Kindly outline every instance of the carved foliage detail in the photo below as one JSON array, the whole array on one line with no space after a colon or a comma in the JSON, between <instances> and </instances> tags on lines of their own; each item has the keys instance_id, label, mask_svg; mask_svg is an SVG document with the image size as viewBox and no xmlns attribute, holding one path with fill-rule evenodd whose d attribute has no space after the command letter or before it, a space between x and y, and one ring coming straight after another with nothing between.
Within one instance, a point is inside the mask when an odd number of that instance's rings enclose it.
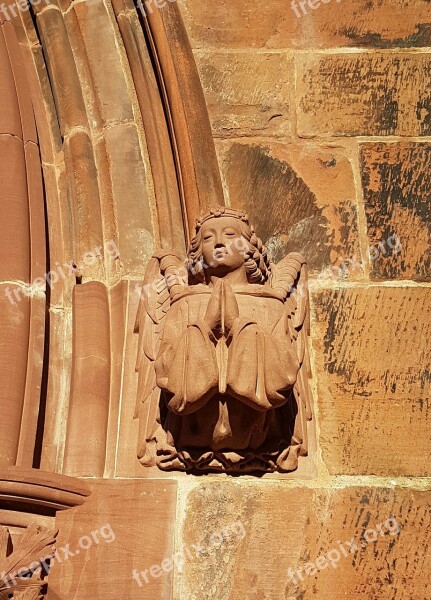
<instances>
[{"instance_id":1,"label":"carved foliage detail","mask_svg":"<svg viewBox=\"0 0 431 600\"><path fill-rule=\"evenodd\" d=\"M18 539L13 542L8 528L0 526L0 600L12 599L17 600L40 600L46 597L46 578L50 560L54 557L55 549L55 540L58 532L31 524Z\"/></svg>"}]
</instances>

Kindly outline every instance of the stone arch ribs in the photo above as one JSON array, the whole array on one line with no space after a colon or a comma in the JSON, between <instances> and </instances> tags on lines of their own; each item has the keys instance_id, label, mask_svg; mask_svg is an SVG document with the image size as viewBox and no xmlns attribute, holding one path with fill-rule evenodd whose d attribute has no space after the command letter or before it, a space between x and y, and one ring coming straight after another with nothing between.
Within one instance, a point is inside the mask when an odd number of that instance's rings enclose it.
<instances>
[{"instance_id":1,"label":"stone arch ribs","mask_svg":"<svg viewBox=\"0 0 431 600\"><path fill-rule=\"evenodd\" d=\"M161 84L161 94L164 101L170 129L180 185L180 192L189 231L193 231L197 216L210 208L224 204L222 183L206 104L199 76L188 37L177 2L169 3L162 9L144 7L146 16L145 23Z\"/></svg>"},{"instance_id":2,"label":"stone arch ribs","mask_svg":"<svg viewBox=\"0 0 431 600\"><path fill-rule=\"evenodd\" d=\"M11 465L32 466L40 399L40 386L44 351L45 307L44 292L33 289L29 295L27 286L39 273L43 274L46 270L44 200L38 140L23 57L14 25L2 18L0 29L0 202L1 209L0 234L0 401L1 408L0 429L0 465Z\"/></svg>"},{"instance_id":3,"label":"stone arch ribs","mask_svg":"<svg viewBox=\"0 0 431 600\"><path fill-rule=\"evenodd\" d=\"M60 274L59 267L68 274L67 263L78 263L78 257L103 245L107 234L102 217L102 197L100 180L98 176L93 132L90 126L83 90L72 45L74 38L68 31L62 10L56 2L47 6L43 3L36 8L35 13L26 12L21 15L24 27L23 46L29 50L27 67L32 83L32 96L40 138L46 191L47 218L49 239L49 269ZM49 329L47 339L44 421L39 429L40 465L46 471L62 472L68 456L68 448L73 441L69 433L70 418L74 415L74 387L79 384L73 379L74 365L77 359L73 343L72 310L72 297L75 281L70 275L64 278L59 274L57 283L52 286L48 300ZM96 422L92 435L100 440L96 453L105 455L106 421L109 415L109 382L108 391L101 400L101 408L106 418ZM82 275L89 281L100 279L107 283L116 276L110 269L114 264L97 263L94 267L84 269ZM108 238L118 242L117 232L109 231ZM116 220L112 210L108 221L115 224ZM109 340L109 325L102 335ZM95 474L103 475L103 468ZM88 333L92 335L90 326Z\"/></svg>"},{"instance_id":4,"label":"stone arch ribs","mask_svg":"<svg viewBox=\"0 0 431 600\"><path fill-rule=\"evenodd\" d=\"M136 31L132 0L112 0L135 82L148 141L150 160L157 170L160 165L159 151L162 146L165 152L161 158L161 164L167 163L165 182L173 189L173 178L172 159L175 166L177 191L166 195L161 185L156 195L160 215L175 211L174 203L179 195L187 243L194 228L196 217L203 211L215 206L224 204L222 184L206 105L201 84L188 37L177 2L167 4L162 8L137 2L146 41L147 50L143 49ZM150 55L158 88L155 93L153 73L148 73L148 51ZM152 140L149 132L157 122L157 133L161 133L160 140ZM166 129L169 136L171 150L167 152ZM147 90L150 84L153 93L144 95L145 81ZM155 186L159 184L159 178L155 176ZM162 241L166 237L161 233Z\"/></svg>"},{"instance_id":5,"label":"stone arch ribs","mask_svg":"<svg viewBox=\"0 0 431 600\"><path fill-rule=\"evenodd\" d=\"M84 255L112 240L117 244L120 258L105 257L91 266L82 265L79 279L68 276L49 288L50 296L24 298L16 309L8 303L5 309L0 360L7 385L3 401L8 408L0 423L0 451L3 462L31 465L37 431L37 463L43 470L78 475L111 476L116 472L118 448L124 465L127 459L136 391L129 338L137 307L136 284L142 281L147 261L159 244L183 253L197 214L209 207L224 203L221 181L207 112L191 48L176 4L172 4L140 18L132 0L53 0L32 5L11 23L3 23L2 77L6 77L1 97L9 108L0 115L0 143L8 145L7 158L13 161L13 178L5 171L0 192L7 213L1 225L6 231L0 242L11 256L2 253L0 287L10 281L27 282L72 261L79 265ZM13 378L9 377L10 355L14 360ZM87 407L91 405L95 417L88 420ZM41 388L44 403L39 414ZM49 240L47 257L45 253L45 239ZM44 226L44 197L47 235ZM13 195L16 203L6 202ZM9 240L12 229L16 240Z\"/></svg>"},{"instance_id":6,"label":"stone arch ribs","mask_svg":"<svg viewBox=\"0 0 431 600\"><path fill-rule=\"evenodd\" d=\"M139 107L148 153L149 164L152 171L157 218L159 226L160 243L162 247L172 248L180 255L184 255L186 247L186 231L173 151L166 116L158 82L156 77L150 50L143 32L143 28L132 0L112 0L112 5L127 56Z\"/></svg>"}]
</instances>

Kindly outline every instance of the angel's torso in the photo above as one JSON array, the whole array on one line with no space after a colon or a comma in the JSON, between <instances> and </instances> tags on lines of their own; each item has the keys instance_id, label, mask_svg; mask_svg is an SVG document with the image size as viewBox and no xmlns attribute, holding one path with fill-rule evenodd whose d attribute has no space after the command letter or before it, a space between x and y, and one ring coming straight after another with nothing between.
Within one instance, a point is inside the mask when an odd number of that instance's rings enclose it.
<instances>
[{"instance_id":1,"label":"angel's torso","mask_svg":"<svg viewBox=\"0 0 431 600\"><path fill-rule=\"evenodd\" d=\"M269 286L253 284L247 284L249 285L233 288L238 305L240 317L255 322L268 332L272 332L277 324L283 317L285 313L285 307L283 302L277 297ZM181 320L185 326L204 318L206 310L212 291L211 287L201 284L188 287L183 293L179 295L173 303L172 308L177 309L171 312L178 314L178 310L182 316Z\"/></svg>"},{"instance_id":2,"label":"angel's torso","mask_svg":"<svg viewBox=\"0 0 431 600\"><path fill-rule=\"evenodd\" d=\"M286 308L284 303L276 297L269 286L249 285L233 288L239 311L239 317L252 324L249 335L244 329L243 340L235 351L235 341L229 348L229 359L234 361L233 378L228 380L228 392L223 394L215 393L202 407L198 394L191 392L190 386L200 382L205 386L204 371L211 360L204 347L198 349L194 342L185 350L186 345L176 345L191 325L204 321L207 308L213 289L205 285L191 286L178 295L168 311L161 354L169 350L171 344L175 349L163 363L163 376L169 380L171 372L187 383L174 389L166 385L171 403L174 390L178 405L187 405L188 414L178 416L170 413L168 420L168 427L179 446L207 447L215 451L223 448L240 449L261 447L272 429L274 422L273 410L285 404L289 394L282 394L293 383L297 370L296 360L291 353L291 346L286 329ZM188 360L184 363L184 351ZM180 365L185 365L186 372ZM193 411L194 406L200 407Z\"/></svg>"}]
</instances>

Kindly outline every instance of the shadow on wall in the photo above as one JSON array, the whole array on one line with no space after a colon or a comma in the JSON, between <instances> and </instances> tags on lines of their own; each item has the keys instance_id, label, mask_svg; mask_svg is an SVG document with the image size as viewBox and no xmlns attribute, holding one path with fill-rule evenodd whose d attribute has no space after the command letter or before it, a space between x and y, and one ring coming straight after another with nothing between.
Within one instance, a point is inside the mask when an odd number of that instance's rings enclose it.
<instances>
[{"instance_id":1,"label":"shadow on wall","mask_svg":"<svg viewBox=\"0 0 431 600\"><path fill-rule=\"evenodd\" d=\"M246 210L254 226L267 247L271 261L277 262L289 252L299 252L306 256L311 271L320 271L330 265L330 255L331 247L328 241L328 221L318 206L316 196L288 163L269 156L268 150L263 147L234 144L229 151L227 159L229 166L226 176L232 206Z\"/></svg>"}]
</instances>

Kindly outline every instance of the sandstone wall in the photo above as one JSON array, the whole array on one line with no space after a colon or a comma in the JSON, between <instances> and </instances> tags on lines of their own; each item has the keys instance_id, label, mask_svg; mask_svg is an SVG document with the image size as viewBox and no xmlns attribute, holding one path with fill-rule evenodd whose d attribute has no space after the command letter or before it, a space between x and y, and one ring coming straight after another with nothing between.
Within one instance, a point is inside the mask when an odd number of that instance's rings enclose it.
<instances>
[{"instance_id":1,"label":"sandstone wall","mask_svg":"<svg viewBox=\"0 0 431 600\"><path fill-rule=\"evenodd\" d=\"M0 463L35 467L88 479L94 492L86 504L58 516L59 544L76 548L81 537L109 522L116 534L115 542L95 545L52 567L48 600L96 599L206 600L288 600L329 599L424 600L431 596L430 348L431 78L431 12L428 0L312 0L295 11L287 0L219 2L178 0L200 74L218 156L226 204L246 209L275 261L291 250L302 251L309 261L311 275L313 380L316 412L311 427L317 438L306 469L294 475L253 477L167 475L141 466L136 458L139 421L133 419L138 384L135 369L137 337L133 332L139 297L136 290L153 249L171 239L182 252L186 244L168 128L142 24L132 1L64 0L39 5L10 21L0 15L0 70L1 94L0 129L2 203L0 288L22 288L46 270L72 262L80 268L11 304L2 291L0 360L4 417L0 425ZM205 129L204 121L193 132L202 178L217 187L209 145L195 141ZM181 118L195 114L199 102L180 81L175 97ZM97 262L87 266L82 257L100 248ZM202 200L190 181L188 190L199 198L188 216L191 220ZM164 48L169 59L180 45L177 38Z\"/></svg>"},{"instance_id":2,"label":"sandstone wall","mask_svg":"<svg viewBox=\"0 0 431 600\"><path fill-rule=\"evenodd\" d=\"M297 18L288 0L274 0L267 4L251 0L240 0L234 3L182 0L182 7L205 92L229 204L246 208L276 260L290 249L304 251L312 268L312 328L319 477L311 482L238 481L230 482L189 482L190 492L181 495L185 517L180 540L187 543L201 526L203 532L218 531L218 523L241 518L247 532L246 537L187 567L177 577L177 598L258 599L357 598L423 600L431 594L431 571L428 559L430 539L430 342L431 291L430 244L431 189L430 104L431 16L427 1L321 3ZM331 566L292 581L288 569L304 566L346 539L361 539L365 531L392 514L401 526L400 535L384 537Z\"/></svg>"},{"instance_id":3,"label":"sandstone wall","mask_svg":"<svg viewBox=\"0 0 431 600\"><path fill-rule=\"evenodd\" d=\"M291 600L322 599L424 600L431 594L430 536L430 343L430 221L429 56L431 14L426 2L325 4L298 19L287 2L275 0L268 5L249 0L234 3L182 0L181 7L198 66L211 119L227 204L246 209L276 261L291 249L304 252L311 266L313 359L317 450L312 458L312 474L255 478L163 476L158 488L151 488L156 472L146 473L132 460L137 425L131 419L131 398L124 395L115 478L132 478L132 489L154 494L170 507L165 520L146 504L140 522L152 551L136 561L128 555L124 578L135 568L141 575L128 590L129 598L173 598L177 600ZM77 526L89 519L85 509L76 512ZM126 344L126 356L134 356L134 339ZM62 583L71 596L81 587ZM127 512L134 515L135 504L127 500ZM111 483L105 481L105 494L109 497ZM154 530L153 514L161 520ZM111 584L100 589L109 596ZM132 302L129 317L131 321L135 308Z\"/></svg>"}]
</instances>

